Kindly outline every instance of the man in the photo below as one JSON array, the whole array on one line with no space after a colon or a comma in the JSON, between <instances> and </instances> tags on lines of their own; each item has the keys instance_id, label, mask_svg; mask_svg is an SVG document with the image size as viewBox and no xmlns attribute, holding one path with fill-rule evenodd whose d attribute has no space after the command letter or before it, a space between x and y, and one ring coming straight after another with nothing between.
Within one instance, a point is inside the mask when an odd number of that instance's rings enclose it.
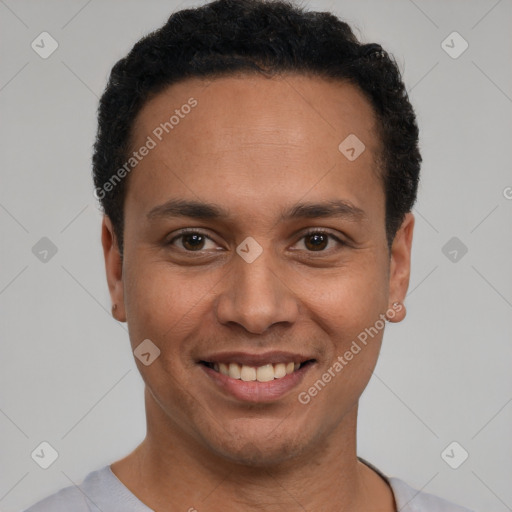
<instances>
[{"instance_id":1,"label":"man","mask_svg":"<svg viewBox=\"0 0 512 512\"><path fill-rule=\"evenodd\" d=\"M32 511L253 511L304 510L332 512L465 511L443 499L411 489L402 479L390 478L356 455L357 403L376 365L386 321L399 323L405 316L404 298L408 287L414 218L410 211L415 201L421 160L414 114L395 63L379 45L358 43L349 26L327 13L307 12L288 3L253 0L219 0L201 7L175 13L164 27L138 42L127 57L116 64L100 104L98 133L93 161L96 192L105 212L101 236L114 318L128 323L132 349L146 385L147 438L127 457L90 474L79 488L67 488L28 509Z\"/></svg>"}]
</instances>

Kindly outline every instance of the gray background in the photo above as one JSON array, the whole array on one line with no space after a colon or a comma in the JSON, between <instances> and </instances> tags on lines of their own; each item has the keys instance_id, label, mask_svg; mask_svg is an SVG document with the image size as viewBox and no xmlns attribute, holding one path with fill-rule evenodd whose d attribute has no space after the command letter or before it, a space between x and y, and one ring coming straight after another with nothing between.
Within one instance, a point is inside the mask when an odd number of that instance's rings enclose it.
<instances>
[{"instance_id":1,"label":"gray background","mask_svg":"<svg viewBox=\"0 0 512 512\"><path fill-rule=\"evenodd\" d=\"M411 286L406 302L409 314L403 323L388 326L380 361L361 403L358 452L389 475L402 477L414 486L479 510L512 511L512 439L509 433L512 415L511 332L512 177L511 173L512 41L512 4L511 0L449 1L317 1L304 4L321 10L330 9L349 22L366 41L378 41L396 56L418 115L424 160L416 220ZM142 385L130 352L126 327L111 318L99 238L101 217L91 190L90 165L97 102L111 67L141 36L164 23L171 11L203 2L152 1L0 1L1 66L0 73L1 150L0 227L0 337L0 511L16 511L56 489L81 481L85 474L128 453L145 434ZM30 454L44 440L58 450L59 458L47 470L39 468ZM470 457L456 470L449 467L440 454L454 440L468 451ZM42 31L48 31L60 46L48 59L42 59L30 46ZM470 44L467 50L454 60L440 44L455 30ZM42 237L50 238L59 251L42 262L31 250ZM458 247L442 248L453 237L459 238ZM448 42L457 51L461 41ZM453 453L452 460L461 456L458 447ZM461 243L469 250L462 257Z\"/></svg>"}]
</instances>

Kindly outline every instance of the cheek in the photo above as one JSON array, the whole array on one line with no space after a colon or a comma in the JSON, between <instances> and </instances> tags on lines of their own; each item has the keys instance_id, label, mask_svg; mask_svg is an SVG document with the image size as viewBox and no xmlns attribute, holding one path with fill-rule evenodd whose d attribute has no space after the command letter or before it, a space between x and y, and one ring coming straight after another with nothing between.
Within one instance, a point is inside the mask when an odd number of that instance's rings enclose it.
<instances>
[{"instance_id":1,"label":"cheek","mask_svg":"<svg viewBox=\"0 0 512 512\"><path fill-rule=\"evenodd\" d=\"M164 261L153 261L149 258L134 258L127 264L124 276L125 288L125 299L128 323L131 333L144 336L166 339L171 333L175 338L178 333L182 333L186 327L201 308L201 303L208 299L208 290L215 285L215 280L212 275L203 274L201 279L196 279L190 272L186 273L177 270Z\"/></svg>"},{"instance_id":2,"label":"cheek","mask_svg":"<svg viewBox=\"0 0 512 512\"><path fill-rule=\"evenodd\" d=\"M324 330L328 331L330 344L326 360L322 364L314 380L308 383L309 387L304 387L298 401L303 404L308 404L310 416L317 416L323 418L322 423L326 432L336 427L345 415L356 406L371 377L376 365L386 324L381 315L383 314L381 294L369 288L366 294L360 292L365 290L359 286L355 291L346 285L343 290L329 297L331 308L325 303L317 304L319 315L318 324L322 320ZM330 412L325 416L326 411Z\"/></svg>"},{"instance_id":3,"label":"cheek","mask_svg":"<svg viewBox=\"0 0 512 512\"><path fill-rule=\"evenodd\" d=\"M377 262L374 257L368 255L367 262L362 260L356 264L348 265L328 274L311 276L303 280L300 288L296 287L304 300L307 312L327 333L332 340L344 346L348 338L356 337L362 330L373 325L382 313L386 311L388 299L388 287L387 268L385 262L381 261Z\"/></svg>"},{"instance_id":4,"label":"cheek","mask_svg":"<svg viewBox=\"0 0 512 512\"><path fill-rule=\"evenodd\" d=\"M222 277L222 272L194 273L191 269L181 270L164 261L155 261L153 257L137 257L127 261L125 276L125 298L130 341L133 351L145 338L150 340L161 350L158 357L149 367L137 363L143 378L156 395L167 396L168 403L178 403L184 399L181 387L189 388L193 383L193 369L196 363L191 359L190 349L198 339L205 335L205 326L212 317L212 304L218 282Z\"/></svg>"},{"instance_id":5,"label":"cheek","mask_svg":"<svg viewBox=\"0 0 512 512\"><path fill-rule=\"evenodd\" d=\"M386 265L384 260L377 262L374 257L368 256L369 261L341 270L321 280L315 279L310 282L321 286L305 286L304 291L309 288L307 307L312 320L325 331L329 340L329 348L326 359L321 370L329 390L323 394L323 398L333 406L342 402L347 406L356 402L369 380L377 361L385 325L383 315L387 309L387 293L388 287ZM321 382L317 387L323 389Z\"/></svg>"},{"instance_id":6,"label":"cheek","mask_svg":"<svg viewBox=\"0 0 512 512\"><path fill-rule=\"evenodd\" d=\"M169 415L176 419L180 418L182 409L193 409L197 406L188 391L190 360L186 359L186 345L194 325L200 324L196 317L201 308L201 299L208 288L200 290L177 272L173 272L168 264L135 254L125 259L125 299L130 341L133 351L144 340L149 339L157 346L160 352L157 358L147 366L136 360L137 365L144 381L161 408L166 410Z\"/></svg>"}]
</instances>

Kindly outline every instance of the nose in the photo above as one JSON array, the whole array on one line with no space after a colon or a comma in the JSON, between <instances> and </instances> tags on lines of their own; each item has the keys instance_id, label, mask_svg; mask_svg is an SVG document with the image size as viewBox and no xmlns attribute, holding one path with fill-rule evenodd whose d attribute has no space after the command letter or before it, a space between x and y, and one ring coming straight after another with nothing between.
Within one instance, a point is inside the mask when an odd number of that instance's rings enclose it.
<instances>
[{"instance_id":1,"label":"nose","mask_svg":"<svg viewBox=\"0 0 512 512\"><path fill-rule=\"evenodd\" d=\"M267 249L254 261L249 263L237 255L231 263L232 269L223 280L223 288L216 302L216 312L218 321L225 325L235 323L243 327L246 331L257 334L263 333L272 325L281 323L291 325L297 320L299 312L298 300L290 285L285 279L286 277L278 265L272 263L273 255L271 250Z\"/></svg>"}]
</instances>

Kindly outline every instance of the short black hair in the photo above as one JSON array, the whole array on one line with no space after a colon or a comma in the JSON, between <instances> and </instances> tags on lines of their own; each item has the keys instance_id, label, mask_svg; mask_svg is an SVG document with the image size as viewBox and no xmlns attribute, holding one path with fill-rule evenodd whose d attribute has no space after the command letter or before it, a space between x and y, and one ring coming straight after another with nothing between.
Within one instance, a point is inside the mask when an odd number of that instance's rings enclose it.
<instances>
[{"instance_id":1,"label":"short black hair","mask_svg":"<svg viewBox=\"0 0 512 512\"><path fill-rule=\"evenodd\" d=\"M266 76L278 74L295 73L338 80L355 85L369 101L376 115L382 148L379 165L386 197L386 236L390 246L407 212L411 211L416 199L421 161L418 143L418 130L415 114L395 60L379 44L359 42L349 25L329 12L311 12L286 0L215 0L200 7L182 10L172 14L165 25L138 41L127 56L118 61L112 69L108 83L100 101L98 112L98 127L93 156L93 173L96 195L100 200L103 211L111 220L121 253L123 249L124 202L126 187L126 163L130 158L130 146L135 119L147 100L172 84L191 78L213 78L244 73L262 73Z\"/></svg>"}]
</instances>

